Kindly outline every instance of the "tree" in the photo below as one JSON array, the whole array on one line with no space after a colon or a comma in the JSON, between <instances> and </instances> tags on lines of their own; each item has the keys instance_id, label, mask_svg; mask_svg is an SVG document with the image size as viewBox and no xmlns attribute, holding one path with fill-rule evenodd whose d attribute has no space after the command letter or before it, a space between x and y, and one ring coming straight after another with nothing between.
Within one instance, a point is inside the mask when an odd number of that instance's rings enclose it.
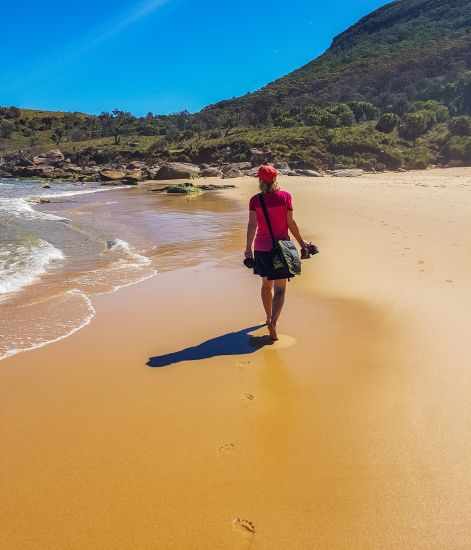
<instances>
[{"instance_id":1,"label":"tree","mask_svg":"<svg viewBox=\"0 0 471 550\"><path fill-rule=\"evenodd\" d=\"M121 136L128 132L132 123L135 119L130 113L116 109L114 109L111 114L111 127L114 139L114 144L119 145L121 140Z\"/></svg>"},{"instance_id":2,"label":"tree","mask_svg":"<svg viewBox=\"0 0 471 550\"><path fill-rule=\"evenodd\" d=\"M0 137L6 139L10 138L13 133L15 129L15 127L14 123L13 123L8 120L2 120L0 123Z\"/></svg>"},{"instance_id":3,"label":"tree","mask_svg":"<svg viewBox=\"0 0 471 550\"><path fill-rule=\"evenodd\" d=\"M461 136L471 136L471 117L462 116L460 117L453 118L449 121L448 126L449 130L452 135Z\"/></svg>"},{"instance_id":4,"label":"tree","mask_svg":"<svg viewBox=\"0 0 471 550\"><path fill-rule=\"evenodd\" d=\"M355 117L356 123L377 119L379 115L379 109L371 103L362 101L357 101L348 103L348 104Z\"/></svg>"},{"instance_id":5,"label":"tree","mask_svg":"<svg viewBox=\"0 0 471 550\"><path fill-rule=\"evenodd\" d=\"M407 114L402 121L399 129L401 137L410 140L415 140L422 135L427 132L436 121L435 115L432 111L423 110Z\"/></svg>"},{"instance_id":6,"label":"tree","mask_svg":"<svg viewBox=\"0 0 471 550\"><path fill-rule=\"evenodd\" d=\"M64 136L64 131L62 128L58 127L57 126L51 136L51 140L57 145L55 146L59 146Z\"/></svg>"},{"instance_id":7,"label":"tree","mask_svg":"<svg viewBox=\"0 0 471 550\"><path fill-rule=\"evenodd\" d=\"M396 128L399 123L400 119L396 114L392 113L384 113L380 118L376 126L376 130L385 133L390 133Z\"/></svg>"}]
</instances>

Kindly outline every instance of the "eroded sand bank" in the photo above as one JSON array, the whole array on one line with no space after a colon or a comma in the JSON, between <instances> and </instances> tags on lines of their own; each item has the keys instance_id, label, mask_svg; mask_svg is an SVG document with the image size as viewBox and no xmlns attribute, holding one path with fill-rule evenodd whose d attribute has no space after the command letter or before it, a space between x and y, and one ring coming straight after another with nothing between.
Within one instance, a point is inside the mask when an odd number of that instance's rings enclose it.
<instances>
[{"instance_id":1,"label":"eroded sand bank","mask_svg":"<svg viewBox=\"0 0 471 550\"><path fill-rule=\"evenodd\" d=\"M14 550L97 549L359 549L465 549L471 539L470 469L471 430L469 350L471 170L455 169L399 174L372 175L353 180L288 178L281 183L294 194L297 218L307 237L318 242L322 254L306 263L303 277L290 284L280 344L265 346L264 329L253 329L263 317L258 300L258 281L240 266L237 248L243 249L243 222L212 263L163 273L154 279L93 301L98 315L87 328L59 343L0 363L1 456L0 546ZM256 189L255 181L241 179L237 193L244 202Z\"/></svg>"}]
</instances>

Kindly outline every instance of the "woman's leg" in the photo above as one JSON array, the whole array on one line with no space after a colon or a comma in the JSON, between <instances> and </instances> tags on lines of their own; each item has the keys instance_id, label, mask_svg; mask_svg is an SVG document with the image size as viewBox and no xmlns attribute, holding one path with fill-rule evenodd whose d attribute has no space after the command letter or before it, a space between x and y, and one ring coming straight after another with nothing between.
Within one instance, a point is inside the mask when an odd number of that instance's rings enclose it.
<instances>
[{"instance_id":1,"label":"woman's leg","mask_svg":"<svg viewBox=\"0 0 471 550\"><path fill-rule=\"evenodd\" d=\"M273 287L273 281L269 281L267 278L263 278L262 283L261 295L263 304L266 314L266 324L269 325L271 321L272 314L272 310L273 294L272 295Z\"/></svg>"},{"instance_id":2,"label":"woman's leg","mask_svg":"<svg viewBox=\"0 0 471 550\"><path fill-rule=\"evenodd\" d=\"M274 294L272 307L271 322L269 326L270 334L273 340L278 340L276 328L277 323L281 313L285 301L286 289L286 284L288 280L284 279L274 281Z\"/></svg>"}]
</instances>

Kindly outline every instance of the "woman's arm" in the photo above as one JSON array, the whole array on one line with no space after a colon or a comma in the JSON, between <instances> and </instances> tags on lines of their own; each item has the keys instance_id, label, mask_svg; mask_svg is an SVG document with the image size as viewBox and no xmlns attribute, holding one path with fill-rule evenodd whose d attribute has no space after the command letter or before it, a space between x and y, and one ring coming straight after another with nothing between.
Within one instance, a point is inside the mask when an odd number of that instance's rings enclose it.
<instances>
[{"instance_id":1,"label":"woman's arm","mask_svg":"<svg viewBox=\"0 0 471 550\"><path fill-rule=\"evenodd\" d=\"M247 229L247 238L245 256L247 258L253 257L252 247L256 232L257 228L257 219L256 212L251 210L249 214L249 219Z\"/></svg>"},{"instance_id":2,"label":"woman's arm","mask_svg":"<svg viewBox=\"0 0 471 550\"><path fill-rule=\"evenodd\" d=\"M292 210L288 210L288 226L291 233L296 240L299 244L301 248L305 248L306 244L302 237L300 233L300 231L295 220L294 219L293 211Z\"/></svg>"}]
</instances>

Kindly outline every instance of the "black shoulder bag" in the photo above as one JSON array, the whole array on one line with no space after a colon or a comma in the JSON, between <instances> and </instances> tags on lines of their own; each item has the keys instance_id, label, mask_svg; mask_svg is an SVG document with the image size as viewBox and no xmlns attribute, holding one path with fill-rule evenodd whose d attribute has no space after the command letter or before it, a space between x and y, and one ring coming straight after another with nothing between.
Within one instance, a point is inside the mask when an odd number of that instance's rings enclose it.
<instances>
[{"instance_id":1,"label":"black shoulder bag","mask_svg":"<svg viewBox=\"0 0 471 550\"><path fill-rule=\"evenodd\" d=\"M273 244L272 255L272 259L274 270L280 272L284 270L287 273L286 278L292 277L301 274L301 260L297 248L291 240L276 240L273 231L271 224L267 207L262 193L260 193L259 197L263 212L269 229Z\"/></svg>"}]
</instances>

